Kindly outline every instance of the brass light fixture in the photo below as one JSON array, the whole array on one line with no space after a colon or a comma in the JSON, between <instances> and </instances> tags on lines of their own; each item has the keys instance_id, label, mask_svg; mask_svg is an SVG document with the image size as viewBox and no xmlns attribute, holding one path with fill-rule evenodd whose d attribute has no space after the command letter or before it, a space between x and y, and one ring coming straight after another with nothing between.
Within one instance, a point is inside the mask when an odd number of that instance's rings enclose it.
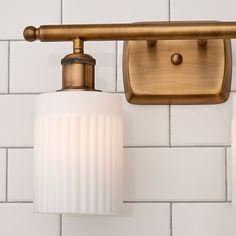
<instances>
[{"instance_id":1,"label":"brass light fixture","mask_svg":"<svg viewBox=\"0 0 236 236\"><path fill-rule=\"evenodd\" d=\"M232 22L158 22L153 23L116 24L82 25L49 25L41 26L37 29L31 26L25 29L24 34L26 40L31 41L38 39L44 42L55 41L73 41L74 45L74 52L70 57L85 59L90 57L82 55L83 51L83 42L94 40L126 40L125 43L123 57L123 67L125 92L128 102L135 104L207 104L222 103L228 99L230 89L232 65L231 58L231 47L230 38L236 38L236 23ZM73 86L82 86L85 82L78 82L78 78L72 79L68 82L64 73L64 82Z\"/></svg>"},{"instance_id":2,"label":"brass light fixture","mask_svg":"<svg viewBox=\"0 0 236 236\"><path fill-rule=\"evenodd\" d=\"M63 83L62 91L40 95L37 103L35 137L35 207L37 211L42 212L93 214L116 214L122 199L122 137L121 104L119 95L102 93L94 89L94 73L95 59L91 56L84 53L83 45L85 41L98 40L125 40L123 59L123 75L126 98L129 102L135 104L215 104L225 102L229 96L231 83L232 61L230 38L236 38L236 22L154 22L152 23L81 25L47 25L37 28L30 26L24 30L24 36L27 41L39 40L44 42L59 41L73 41L73 52L62 59Z\"/></svg>"}]
</instances>

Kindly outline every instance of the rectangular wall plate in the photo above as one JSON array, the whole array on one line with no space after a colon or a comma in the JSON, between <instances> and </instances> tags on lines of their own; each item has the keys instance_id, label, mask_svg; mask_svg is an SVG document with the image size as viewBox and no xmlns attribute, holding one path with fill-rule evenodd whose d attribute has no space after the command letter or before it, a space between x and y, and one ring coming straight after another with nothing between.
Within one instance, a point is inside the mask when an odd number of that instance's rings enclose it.
<instances>
[{"instance_id":1,"label":"rectangular wall plate","mask_svg":"<svg viewBox=\"0 0 236 236\"><path fill-rule=\"evenodd\" d=\"M198 40L158 40L155 46L148 46L146 41L126 41L124 45L123 62L123 75L126 98L129 103L136 104L216 104L225 102L229 96L231 84L232 62L231 43L229 39L207 39L207 46L199 46ZM171 63L171 57L174 53L178 53L182 55L182 63L178 65Z\"/></svg>"}]
</instances>

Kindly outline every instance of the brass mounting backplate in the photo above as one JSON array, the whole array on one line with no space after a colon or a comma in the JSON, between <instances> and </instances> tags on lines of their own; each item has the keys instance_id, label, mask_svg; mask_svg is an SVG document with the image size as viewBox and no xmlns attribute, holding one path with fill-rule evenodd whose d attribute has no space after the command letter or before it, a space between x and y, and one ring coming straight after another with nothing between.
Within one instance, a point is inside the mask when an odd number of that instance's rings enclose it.
<instances>
[{"instance_id":1,"label":"brass mounting backplate","mask_svg":"<svg viewBox=\"0 0 236 236\"><path fill-rule=\"evenodd\" d=\"M197 40L160 40L153 46L148 46L147 41L126 41L124 45L123 62L123 77L126 97L129 103L136 104L216 104L225 102L229 96L231 83L232 63L231 43L229 39L208 39L205 46L200 45ZM171 60L172 55L176 53L182 55L182 63L178 64L174 64Z\"/></svg>"}]
</instances>

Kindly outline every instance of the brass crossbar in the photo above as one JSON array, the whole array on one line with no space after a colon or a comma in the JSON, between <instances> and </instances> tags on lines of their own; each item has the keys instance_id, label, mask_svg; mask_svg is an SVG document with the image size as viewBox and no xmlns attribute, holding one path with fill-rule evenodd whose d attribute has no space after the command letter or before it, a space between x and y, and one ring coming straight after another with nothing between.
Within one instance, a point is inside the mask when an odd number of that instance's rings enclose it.
<instances>
[{"instance_id":1,"label":"brass crossbar","mask_svg":"<svg viewBox=\"0 0 236 236\"><path fill-rule=\"evenodd\" d=\"M24 36L27 41L33 41L37 40L44 41L72 41L76 39L79 39L83 41L100 40L142 40L183 39L196 39L209 38L213 39L222 38L236 38L236 22L155 22L151 23L142 23L120 24L99 24L65 25L43 25L38 28L31 26L25 28L24 32Z\"/></svg>"}]
</instances>

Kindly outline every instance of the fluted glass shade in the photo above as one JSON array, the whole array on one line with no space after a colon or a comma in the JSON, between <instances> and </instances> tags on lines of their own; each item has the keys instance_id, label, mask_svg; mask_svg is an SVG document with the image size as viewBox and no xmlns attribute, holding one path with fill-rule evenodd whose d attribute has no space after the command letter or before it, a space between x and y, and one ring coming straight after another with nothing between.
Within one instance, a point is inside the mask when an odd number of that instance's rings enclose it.
<instances>
[{"instance_id":1,"label":"fluted glass shade","mask_svg":"<svg viewBox=\"0 0 236 236\"><path fill-rule=\"evenodd\" d=\"M92 214L103 214L108 215L117 213L122 202L122 175L123 153L123 131L122 122L121 99L119 95L100 92L78 91L64 91L39 95L36 106L35 135L34 151L35 155L35 189L34 204L36 212L63 213Z\"/></svg>"}]
</instances>

